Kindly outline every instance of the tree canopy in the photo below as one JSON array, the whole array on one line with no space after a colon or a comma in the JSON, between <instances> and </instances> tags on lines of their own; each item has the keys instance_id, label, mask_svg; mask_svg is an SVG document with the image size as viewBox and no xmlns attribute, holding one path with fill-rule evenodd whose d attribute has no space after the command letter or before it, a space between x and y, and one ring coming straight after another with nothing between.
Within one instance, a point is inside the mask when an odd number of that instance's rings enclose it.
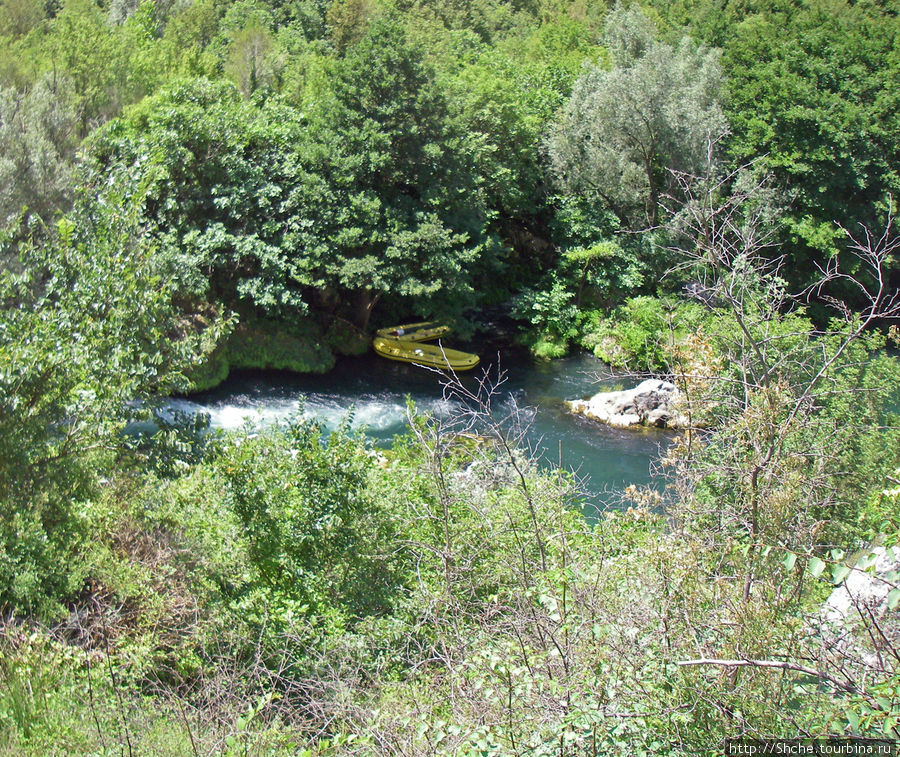
<instances>
[{"instance_id":1,"label":"tree canopy","mask_svg":"<svg viewBox=\"0 0 900 757\"><path fill-rule=\"evenodd\" d=\"M609 14L604 39L611 56L611 66L589 65L574 86L572 94L552 130L547 146L554 175L564 191L597 196L605 202L626 227L656 226L662 195L674 187L670 171L697 171L706 164L708 153L728 128L720 104L722 77L717 52L696 47L692 41L684 37L676 46L657 41L651 21L635 6L619 6Z\"/></svg>"}]
</instances>

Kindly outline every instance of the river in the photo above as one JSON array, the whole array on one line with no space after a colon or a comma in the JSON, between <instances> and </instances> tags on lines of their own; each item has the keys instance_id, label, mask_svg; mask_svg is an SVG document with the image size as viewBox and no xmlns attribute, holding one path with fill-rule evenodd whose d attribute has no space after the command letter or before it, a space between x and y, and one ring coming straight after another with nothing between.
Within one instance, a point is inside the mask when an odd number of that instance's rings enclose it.
<instances>
[{"instance_id":1,"label":"river","mask_svg":"<svg viewBox=\"0 0 900 757\"><path fill-rule=\"evenodd\" d=\"M619 506L619 495L627 484L655 484L650 467L672 435L658 430L619 430L567 413L562 400L587 396L603 389L621 388L635 381L612 378L606 366L588 353L550 362L537 362L521 352L507 350L492 359L482 354L482 365L467 374L460 374L465 386L474 389L486 366L496 379L498 362L507 379L495 390L494 405L502 417L515 405L521 409L520 417L527 429L525 439L546 466L559 464L578 475L587 511ZM447 415L459 410L461 404L444 398L442 375L413 365L393 362L372 354L342 359L325 375L299 374L277 371L234 371L224 383L210 391L168 401L170 408L189 413L207 413L214 428L237 429L248 423L274 423L295 413L303 397L303 413L320 421L327 430L333 430L352 412L351 428L362 429L379 445L386 445L406 428L406 401L408 396L421 411Z\"/></svg>"}]
</instances>

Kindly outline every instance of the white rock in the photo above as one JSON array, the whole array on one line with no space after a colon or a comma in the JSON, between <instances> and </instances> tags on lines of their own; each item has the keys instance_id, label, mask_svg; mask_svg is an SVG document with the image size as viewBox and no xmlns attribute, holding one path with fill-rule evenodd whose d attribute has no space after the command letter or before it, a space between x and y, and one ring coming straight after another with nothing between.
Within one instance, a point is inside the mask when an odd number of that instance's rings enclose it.
<instances>
[{"instance_id":1,"label":"white rock","mask_svg":"<svg viewBox=\"0 0 900 757\"><path fill-rule=\"evenodd\" d=\"M833 590L825 605L825 616L828 621L839 623L856 620L859 616L858 607L864 611L869 608L877 618L888 612L887 597L892 585L886 578L900 569L900 548L894 546L889 550L879 545L870 551L877 556L874 565L874 574L857 570L852 571L841 586Z\"/></svg>"},{"instance_id":2,"label":"white rock","mask_svg":"<svg viewBox=\"0 0 900 757\"><path fill-rule=\"evenodd\" d=\"M889 610L887 598L893 584L897 583L897 572L900 567L900 549L877 547L870 551L876 556L874 573L858 570L852 571L841 586L833 590L820 612L819 631L824 648L855 664L877 671L884 669L884 660L890 657L890 648L897 649L900 645L900 612Z\"/></svg>"},{"instance_id":3,"label":"white rock","mask_svg":"<svg viewBox=\"0 0 900 757\"><path fill-rule=\"evenodd\" d=\"M672 428L685 425L686 420L675 408L681 393L673 383L650 379L644 381L633 389L613 392L601 392L586 400L573 400L566 403L571 411L606 423L610 425L623 428L639 425Z\"/></svg>"}]
</instances>

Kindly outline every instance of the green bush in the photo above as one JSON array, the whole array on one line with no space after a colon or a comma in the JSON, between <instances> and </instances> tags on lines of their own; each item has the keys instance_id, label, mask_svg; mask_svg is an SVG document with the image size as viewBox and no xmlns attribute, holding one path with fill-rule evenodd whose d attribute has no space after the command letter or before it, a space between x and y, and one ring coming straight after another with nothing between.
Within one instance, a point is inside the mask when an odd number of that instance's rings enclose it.
<instances>
[{"instance_id":1,"label":"green bush","mask_svg":"<svg viewBox=\"0 0 900 757\"><path fill-rule=\"evenodd\" d=\"M547 288L532 288L524 290L516 299L513 310L513 316L526 320L532 327L521 339L537 355L547 358L563 357L567 353L571 342L578 336L579 312L572 300L573 295L562 281L553 279Z\"/></svg>"},{"instance_id":2,"label":"green bush","mask_svg":"<svg viewBox=\"0 0 900 757\"><path fill-rule=\"evenodd\" d=\"M299 373L324 373L334 366L335 357L331 349L334 340L326 340L317 324L310 319L296 323L261 320L252 320L246 324L239 324L228 338L209 355L203 364L190 373L191 391L202 391L216 386L227 378L229 371L241 369L276 369L289 370Z\"/></svg>"},{"instance_id":3,"label":"green bush","mask_svg":"<svg viewBox=\"0 0 900 757\"><path fill-rule=\"evenodd\" d=\"M680 302L667 298L642 296L629 299L605 317L596 312L591 314L582 341L597 357L614 366L636 370L659 372L670 370L673 363L673 351L679 340L696 329L705 319L704 308L694 303Z\"/></svg>"},{"instance_id":4,"label":"green bush","mask_svg":"<svg viewBox=\"0 0 900 757\"><path fill-rule=\"evenodd\" d=\"M256 577L250 582L272 606L281 608L281 623L300 616L320 619L325 627L337 629L356 619L390 611L396 579L389 554L392 529L382 503L373 499L368 492L368 481L374 465L363 440L350 435L345 427L324 438L316 421L295 418L287 426L247 439L236 438L225 447L217 466L226 484L226 502L241 524L248 540L248 557Z\"/></svg>"},{"instance_id":5,"label":"green bush","mask_svg":"<svg viewBox=\"0 0 900 757\"><path fill-rule=\"evenodd\" d=\"M619 301L624 294L636 290L642 283L644 266L633 250L625 250L613 241L602 241L589 246L572 247L562 254L554 269L544 276L535 287L526 289L514 299L513 315L526 321L530 325L521 339L536 356L550 359L564 356L572 343L580 341L584 322L593 307L608 307L609 303Z\"/></svg>"}]
</instances>

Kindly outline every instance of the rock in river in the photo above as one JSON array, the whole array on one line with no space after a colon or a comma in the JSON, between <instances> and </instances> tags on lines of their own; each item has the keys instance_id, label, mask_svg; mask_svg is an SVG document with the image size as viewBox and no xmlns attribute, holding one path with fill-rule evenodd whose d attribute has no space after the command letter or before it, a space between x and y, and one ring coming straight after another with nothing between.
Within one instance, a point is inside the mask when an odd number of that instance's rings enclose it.
<instances>
[{"instance_id":1,"label":"rock in river","mask_svg":"<svg viewBox=\"0 0 900 757\"><path fill-rule=\"evenodd\" d=\"M666 381L650 379L629 390L599 393L586 400L573 400L565 402L571 411L619 427L630 427L639 425L666 428L675 428L686 424L686 420L676 409L680 393L674 384Z\"/></svg>"}]
</instances>

